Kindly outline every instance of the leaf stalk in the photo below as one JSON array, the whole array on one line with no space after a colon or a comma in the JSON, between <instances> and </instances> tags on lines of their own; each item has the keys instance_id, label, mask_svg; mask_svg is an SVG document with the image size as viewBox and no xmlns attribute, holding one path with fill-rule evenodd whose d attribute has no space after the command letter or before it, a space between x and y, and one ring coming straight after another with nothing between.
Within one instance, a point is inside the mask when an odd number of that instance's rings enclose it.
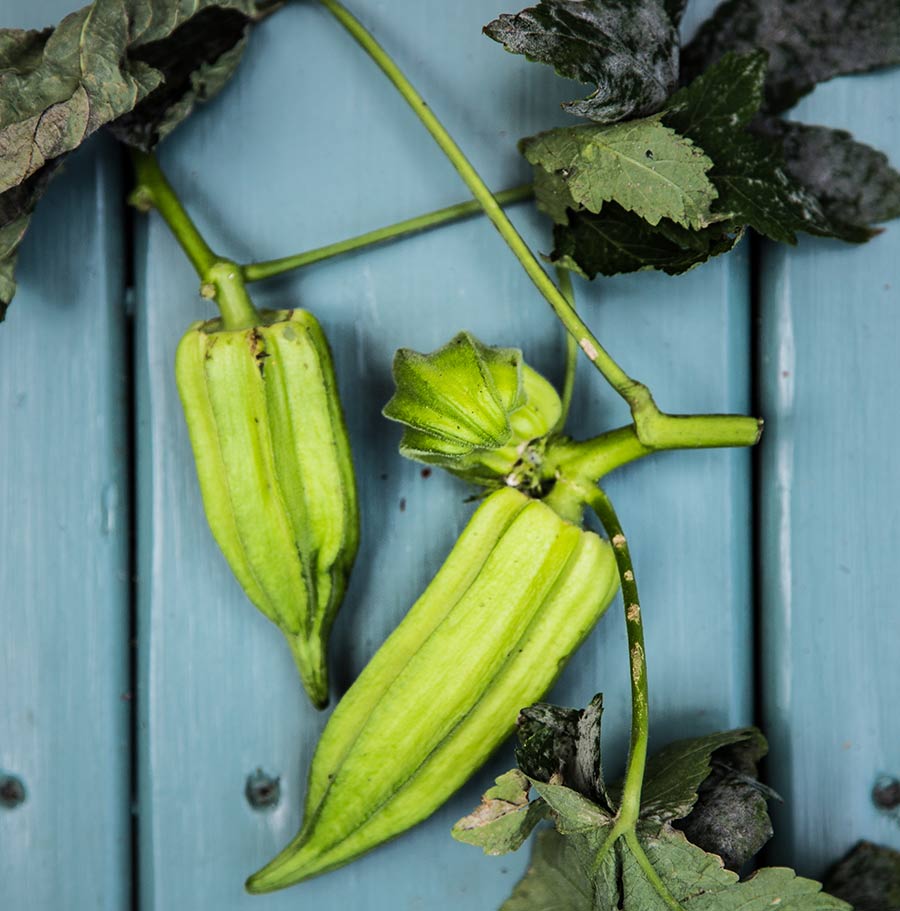
<instances>
[{"instance_id":1,"label":"leaf stalk","mask_svg":"<svg viewBox=\"0 0 900 911\"><path fill-rule=\"evenodd\" d=\"M483 213L481 204L473 200L446 207L367 232L350 238L296 254L246 265L241 268L245 282L253 282L266 279L344 254L425 231L435 227ZM495 197L500 205L506 206L531 198L534 190L530 184L525 184L496 193Z\"/></svg>"},{"instance_id":2,"label":"leaf stalk","mask_svg":"<svg viewBox=\"0 0 900 911\"><path fill-rule=\"evenodd\" d=\"M260 317L246 290L240 266L215 254L188 214L175 191L168 181L155 156L133 148L131 154L136 177L136 186L129 198L130 202L142 211L157 210L186 254L201 281L201 294L214 299L220 310L223 328L230 330L248 328L259 324Z\"/></svg>"}]
</instances>

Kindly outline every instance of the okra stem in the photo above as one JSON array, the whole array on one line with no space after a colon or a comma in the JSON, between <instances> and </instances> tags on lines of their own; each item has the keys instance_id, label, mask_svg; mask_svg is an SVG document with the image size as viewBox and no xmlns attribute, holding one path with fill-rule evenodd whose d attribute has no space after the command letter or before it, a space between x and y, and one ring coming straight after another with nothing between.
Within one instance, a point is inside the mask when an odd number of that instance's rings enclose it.
<instances>
[{"instance_id":1,"label":"okra stem","mask_svg":"<svg viewBox=\"0 0 900 911\"><path fill-rule=\"evenodd\" d=\"M136 185L128 200L143 212L153 208L159 212L201 279L201 293L214 299L221 312L223 328L230 330L248 328L259 324L260 318L246 290L241 270L236 263L218 256L210 247L188 214L154 156L132 148L131 153L136 176Z\"/></svg>"},{"instance_id":2,"label":"okra stem","mask_svg":"<svg viewBox=\"0 0 900 911\"><path fill-rule=\"evenodd\" d=\"M567 332L566 337L565 370L561 399L562 409L554 431L561 433L565 426L571 406L577 368L578 346L576 339L572 334ZM574 291L569 270L557 267L556 273L560 291L574 311L575 307Z\"/></svg>"},{"instance_id":3,"label":"okra stem","mask_svg":"<svg viewBox=\"0 0 900 911\"><path fill-rule=\"evenodd\" d=\"M154 155L132 148L131 155L136 177L136 186L129 199L138 208L144 211L154 207L163 218L202 280L218 258L209 246L181 203L177 195L165 176Z\"/></svg>"},{"instance_id":4,"label":"okra stem","mask_svg":"<svg viewBox=\"0 0 900 911\"><path fill-rule=\"evenodd\" d=\"M620 576L624 604L630 665L632 717L629 755L618 818L620 824L633 828L639 816L643 780L646 763L649 725L648 689L644 638L640 604L633 566L626 538L612 503L601 488L593 486L585 490L585 496L610 538Z\"/></svg>"},{"instance_id":5,"label":"okra stem","mask_svg":"<svg viewBox=\"0 0 900 911\"><path fill-rule=\"evenodd\" d=\"M535 285L587 356L610 384L628 403L636 419L645 411L658 412L648 389L625 373L599 342L553 282L507 216L483 180L422 97L391 58L359 21L337 0L319 0L381 69L411 108L459 174Z\"/></svg>"},{"instance_id":6,"label":"okra stem","mask_svg":"<svg viewBox=\"0 0 900 911\"><path fill-rule=\"evenodd\" d=\"M690 417L666 414L659 409L647 387L627 374L604 348L546 272L461 149L394 61L360 22L337 0L319 0L378 66L404 99L457 171L535 285L582 350L611 386L629 404L638 438L650 448L666 448L657 441L678 436L687 439L692 433L700 435L692 445L686 442L680 447L719 445L752 445L758 439L759 427L755 419L745 417L743 426L737 426L732 442L712 444L703 440L707 428L703 421Z\"/></svg>"},{"instance_id":7,"label":"okra stem","mask_svg":"<svg viewBox=\"0 0 900 911\"><path fill-rule=\"evenodd\" d=\"M651 445L639 436L634 424L626 425L587 440L556 440L547 450L543 467L543 478L548 481L563 478L577 485L596 482L615 469L654 452L690 448L720 448L753 445L758 438L762 424L755 419L739 415L700 415L682 416L662 415L666 420L656 425Z\"/></svg>"},{"instance_id":8,"label":"okra stem","mask_svg":"<svg viewBox=\"0 0 900 911\"><path fill-rule=\"evenodd\" d=\"M337 242L296 254L242 266L243 277L247 283L269 278L350 252L424 231L434 227L483 213L481 203L472 200L447 207L386 226ZM501 205L508 205L528 199L534 194L530 183L499 192L494 196Z\"/></svg>"}]
</instances>

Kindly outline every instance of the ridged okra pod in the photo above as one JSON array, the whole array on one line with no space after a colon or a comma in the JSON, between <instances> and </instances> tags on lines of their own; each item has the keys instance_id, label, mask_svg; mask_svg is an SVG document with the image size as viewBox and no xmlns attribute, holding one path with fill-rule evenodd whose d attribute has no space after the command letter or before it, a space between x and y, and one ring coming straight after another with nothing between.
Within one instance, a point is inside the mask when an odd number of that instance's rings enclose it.
<instances>
[{"instance_id":1,"label":"ridged okra pod","mask_svg":"<svg viewBox=\"0 0 900 911\"><path fill-rule=\"evenodd\" d=\"M475 513L437 575L338 704L321 737L309 773L304 822L298 835L274 860L247 881L249 892L265 892L282 888L340 866L427 817L459 788L513 729L519 710L542 697L610 602L619 584L611 546L597 535L561 518L549 506L509 487L491 493Z\"/></svg>"},{"instance_id":2,"label":"ridged okra pod","mask_svg":"<svg viewBox=\"0 0 900 911\"><path fill-rule=\"evenodd\" d=\"M258 326L225 331L218 320L194 323L182 338L176 353L176 378L188 426L207 519L217 543L248 597L287 637L305 688L314 704L322 708L328 701L326 646L333 620L343 597L359 541L357 498L351 456L328 344L317 319L304 310L261 312Z\"/></svg>"}]
</instances>

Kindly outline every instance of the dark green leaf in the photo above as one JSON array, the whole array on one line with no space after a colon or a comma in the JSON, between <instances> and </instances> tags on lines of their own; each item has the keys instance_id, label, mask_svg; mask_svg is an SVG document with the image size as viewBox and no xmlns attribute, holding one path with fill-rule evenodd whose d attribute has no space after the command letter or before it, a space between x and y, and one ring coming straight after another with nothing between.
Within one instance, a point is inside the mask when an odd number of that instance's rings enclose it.
<instances>
[{"instance_id":1,"label":"dark green leaf","mask_svg":"<svg viewBox=\"0 0 900 911\"><path fill-rule=\"evenodd\" d=\"M588 125L552 130L522 141L521 149L530 163L562 178L574 202L592 212L599 212L605 203L613 201L654 225L664 217L688 227L701 228L716 220L709 207L718 194L706 174L713 164L700 147L661 123L658 115L646 119L608 126Z\"/></svg>"},{"instance_id":2,"label":"dark green leaf","mask_svg":"<svg viewBox=\"0 0 900 911\"><path fill-rule=\"evenodd\" d=\"M770 60L765 88L765 110L775 114L791 107L818 83L841 74L864 72L876 68L900 63L900 18L895 0L729 0L720 6L682 53L682 80L689 81L730 51L744 52L762 48L769 53Z\"/></svg>"},{"instance_id":3,"label":"dark green leaf","mask_svg":"<svg viewBox=\"0 0 900 911\"><path fill-rule=\"evenodd\" d=\"M706 851L672 826L672 822L690 815L683 827L696 828L708 843L724 847L727 859L739 867L770 834L762 788L755 779L757 763L768 747L758 729L748 728L678 741L654 755L646 765L639 818L632 823L562 782L566 771L577 767L576 756L590 757L589 766L579 769L575 779L603 781L591 744L599 742L601 699L597 697L583 714L542 704L527 709L520 720L521 757L550 780L529 780L545 803L541 808L555 823L557 834L541 833L534 850L531 866L500 911L672 911L769 911L774 905L786 911L851 911L842 901L822 892L819 884L781 868L764 868L745 881L724 866L722 857ZM526 813L528 788L523 778L501 777L475 813L457 825L473 827L499 826L512 815L512 840L504 829L498 839L503 850L522 841L516 814ZM764 823L758 821L760 800ZM486 843L481 832L476 844Z\"/></svg>"},{"instance_id":4,"label":"dark green leaf","mask_svg":"<svg viewBox=\"0 0 900 911\"><path fill-rule=\"evenodd\" d=\"M893 169L883 153L855 140L845 131L770 118L754 124L754 130L782 141L786 173L818 199L826 215L831 221L865 228L900 216L900 173Z\"/></svg>"},{"instance_id":5,"label":"dark green leaf","mask_svg":"<svg viewBox=\"0 0 900 911\"><path fill-rule=\"evenodd\" d=\"M796 232L801 231L857 242L868 239L868 232L829 219L817 198L785 174L779 142L750 133L745 127L761 103L765 68L765 53L757 51L745 55L727 54L706 72L672 97L663 117L665 123L703 147L715 164L708 174L719 194L712 209L738 224L747 225L778 242L796 243Z\"/></svg>"},{"instance_id":6,"label":"dark green leaf","mask_svg":"<svg viewBox=\"0 0 900 911\"><path fill-rule=\"evenodd\" d=\"M0 195L0 321L4 319L8 304L14 296L16 285L14 278L14 271L18 247L27 229L31 215L38 200L42 195L51 176L59 165L58 158L17 186Z\"/></svg>"},{"instance_id":7,"label":"dark green leaf","mask_svg":"<svg viewBox=\"0 0 900 911\"><path fill-rule=\"evenodd\" d=\"M101 127L112 124L119 138L147 148L189 114L194 102L214 95L236 66L248 25L263 14L255 0L195 0L190 5L173 0L97 0L92 4L65 17L56 28L39 31L0 30L0 318L15 289L12 277L16 250L31 212L42 194L48 178L61 159Z\"/></svg>"},{"instance_id":8,"label":"dark green leaf","mask_svg":"<svg viewBox=\"0 0 900 911\"><path fill-rule=\"evenodd\" d=\"M786 911L851 911L849 904L823 892L819 883L803 878L784 868L764 868L741 883L735 873L725 870L717 857L705 852L667 825L640 825L633 840L621 838L588 853L584 835L566 836L547 830L538 834L529 869L500 911L670 911L673 900L686 911L769 911L773 906ZM648 876L647 868L652 868L654 876Z\"/></svg>"},{"instance_id":9,"label":"dark green leaf","mask_svg":"<svg viewBox=\"0 0 900 911\"><path fill-rule=\"evenodd\" d=\"M673 742L654 755L647 763L641 808L641 818L657 821L666 821L683 818L690 812L697 800L699 786L710 773L712 756L718 750L725 746L752 739L757 742L761 736L756 729L746 728Z\"/></svg>"},{"instance_id":10,"label":"dark green leaf","mask_svg":"<svg viewBox=\"0 0 900 911\"><path fill-rule=\"evenodd\" d=\"M517 721L517 734L519 743L516 749L516 758L519 768L531 778L543 782L556 781L610 810L602 775L600 729L603 706L602 694L597 694L585 710L568 709L540 703L522 710Z\"/></svg>"},{"instance_id":11,"label":"dark green leaf","mask_svg":"<svg viewBox=\"0 0 900 911\"><path fill-rule=\"evenodd\" d=\"M552 779L563 780L566 769L571 767L574 763L578 721L582 714L581 710L564 708L542 703L537 703L521 711L517 720L517 733L518 743L515 750L516 761L520 770L531 779L548 782Z\"/></svg>"},{"instance_id":12,"label":"dark green leaf","mask_svg":"<svg viewBox=\"0 0 900 911\"><path fill-rule=\"evenodd\" d=\"M571 788L551 782L547 783L532 780L532 784L538 793L553 811L558 829L562 834L591 832L608 827L612 821L611 813Z\"/></svg>"},{"instance_id":13,"label":"dark green leaf","mask_svg":"<svg viewBox=\"0 0 900 911\"><path fill-rule=\"evenodd\" d=\"M772 794L757 781L757 764L767 751L766 739L756 730L748 739L721 747L712 754L711 771L699 787L698 799L689 815L675 824L687 837L689 841L706 851L720 856L726 868L737 872L753 857L772 836L772 827L767 808L767 799Z\"/></svg>"},{"instance_id":14,"label":"dark green leaf","mask_svg":"<svg viewBox=\"0 0 900 911\"><path fill-rule=\"evenodd\" d=\"M685 8L687 5L687 0L665 0L665 9L671 20L676 27L680 24Z\"/></svg>"},{"instance_id":15,"label":"dark green leaf","mask_svg":"<svg viewBox=\"0 0 900 911\"><path fill-rule=\"evenodd\" d=\"M513 770L495 779L495 786L486 792L479 807L471 814L458 821L451 831L452 836L459 841L481 847L487 855L498 855L513 852L523 844L539 821L546 815L546 806L542 800L529 802L528 797L531 785L527 777L518 770Z\"/></svg>"},{"instance_id":16,"label":"dark green leaf","mask_svg":"<svg viewBox=\"0 0 900 911\"><path fill-rule=\"evenodd\" d=\"M582 208L572 197L565 180L559 173L548 171L541 167L533 167L533 185L537 207L548 215L558 224L565 224L568 220L568 210L578 211Z\"/></svg>"},{"instance_id":17,"label":"dark green leaf","mask_svg":"<svg viewBox=\"0 0 900 911\"><path fill-rule=\"evenodd\" d=\"M826 887L829 892L852 904L856 911L897 911L900 907L900 852L891 848L863 841L858 844L831 870L826 880Z\"/></svg>"},{"instance_id":18,"label":"dark green leaf","mask_svg":"<svg viewBox=\"0 0 900 911\"><path fill-rule=\"evenodd\" d=\"M528 59L552 65L559 74L597 87L586 99L563 104L567 112L603 123L610 123L630 117L640 117L659 110L678 82L678 38L675 24L660 0L542 0L538 4L515 15L503 14L484 28L485 33L513 53L524 54ZM677 14L680 3L671 0L668 4Z\"/></svg>"},{"instance_id":19,"label":"dark green leaf","mask_svg":"<svg viewBox=\"0 0 900 911\"><path fill-rule=\"evenodd\" d=\"M169 133L191 112L196 103L210 99L223 87L239 64L252 21L259 17L257 0L208 0L200 3L200 10L170 31L158 27L138 38L127 53L131 67L147 67L163 76L160 85L110 125L118 139L147 151Z\"/></svg>"},{"instance_id":20,"label":"dark green leaf","mask_svg":"<svg viewBox=\"0 0 900 911\"><path fill-rule=\"evenodd\" d=\"M552 829L545 829L537 834L532 852L530 867L524 876L515 887L510 897L501 907L500 911L593 911L597 907L593 901L591 882L583 871L571 840L560 835Z\"/></svg>"},{"instance_id":21,"label":"dark green leaf","mask_svg":"<svg viewBox=\"0 0 900 911\"><path fill-rule=\"evenodd\" d=\"M663 218L656 227L611 202L597 215L585 212L570 212L568 224L554 226L555 247L551 259L555 264L572 269L592 279L598 274L612 275L654 268L672 275L680 274L716 255L730 251L744 233L728 223L714 224L701 231L689 231Z\"/></svg>"}]
</instances>

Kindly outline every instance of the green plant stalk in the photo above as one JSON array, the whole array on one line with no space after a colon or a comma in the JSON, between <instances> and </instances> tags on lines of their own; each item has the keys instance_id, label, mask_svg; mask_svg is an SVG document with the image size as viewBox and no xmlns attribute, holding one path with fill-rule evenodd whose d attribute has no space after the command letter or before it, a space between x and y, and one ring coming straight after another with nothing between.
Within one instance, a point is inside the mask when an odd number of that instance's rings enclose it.
<instances>
[{"instance_id":1,"label":"green plant stalk","mask_svg":"<svg viewBox=\"0 0 900 911\"><path fill-rule=\"evenodd\" d=\"M624 838L634 858L665 904L673 911L683 911L682 907L668 890L647 856L637 836L636 827L640 814L642 790L647 759L649 732L649 698L644 637L640 603L633 565L626 537L610 499L602 489L594 485L583 489L585 500L593 509L610 538L619 574L624 604L630 668L632 714L629 753L621 799L615 824L611 833L602 846L595 862L595 868L619 837Z\"/></svg>"},{"instance_id":2,"label":"green plant stalk","mask_svg":"<svg viewBox=\"0 0 900 911\"><path fill-rule=\"evenodd\" d=\"M559 433L563 431L570 411L573 396L577 365L578 347L576 339L572 334L567 332L566 337L565 368L562 395L561 393L562 411L554 432ZM560 291L574 311L575 303L574 291L569 270L557 267L556 272Z\"/></svg>"},{"instance_id":3,"label":"green plant stalk","mask_svg":"<svg viewBox=\"0 0 900 911\"><path fill-rule=\"evenodd\" d=\"M611 542L619 573L624 603L630 667L632 717L629 756L618 817L621 825L633 828L639 816L642 788L647 756L649 723L648 707L649 703L644 637L639 597L628 543L612 503L601 488L592 486L585 490L586 500L597 515Z\"/></svg>"},{"instance_id":4,"label":"green plant stalk","mask_svg":"<svg viewBox=\"0 0 900 911\"><path fill-rule=\"evenodd\" d=\"M223 329L230 330L247 328L260 324L260 316L246 290L240 266L214 253L190 218L153 155L132 148L131 153L136 176L136 185L128 200L143 212L155 208L163 218L190 261L201 280L201 295L214 299L221 312Z\"/></svg>"},{"instance_id":5,"label":"green plant stalk","mask_svg":"<svg viewBox=\"0 0 900 911\"><path fill-rule=\"evenodd\" d=\"M337 242L285 257L248 264L242 267L244 282L253 282L269 278L347 253L425 231L435 227L484 213L481 204L476 201L467 201L395 223ZM495 197L499 204L506 206L529 199L534 195L530 183L498 192Z\"/></svg>"},{"instance_id":6,"label":"green plant stalk","mask_svg":"<svg viewBox=\"0 0 900 911\"><path fill-rule=\"evenodd\" d=\"M628 375L607 352L553 282L507 216L483 180L422 97L395 63L363 25L337 0L319 0L378 66L408 104L459 174L533 282L570 334L575 337L580 347L616 392L628 403L633 416L637 433L642 442L653 448L661 448L659 441L678 432L669 426L683 422L682 416L664 414L656 405L648 388ZM759 438L759 425L755 418L733 415L710 416L699 446L734 446L753 445Z\"/></svg>"}]
</instances>

